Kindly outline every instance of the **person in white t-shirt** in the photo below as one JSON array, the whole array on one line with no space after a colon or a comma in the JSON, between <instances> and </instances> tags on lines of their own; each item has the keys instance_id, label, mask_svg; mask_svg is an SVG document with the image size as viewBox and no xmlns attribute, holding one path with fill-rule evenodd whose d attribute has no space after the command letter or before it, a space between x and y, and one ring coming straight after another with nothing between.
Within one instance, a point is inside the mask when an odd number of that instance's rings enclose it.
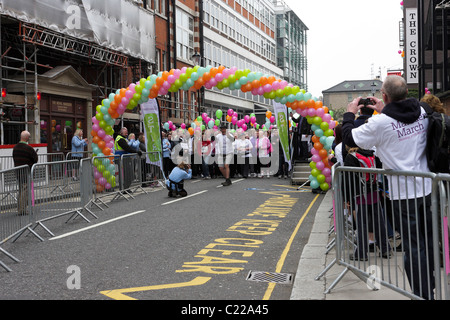
<instances>
[{"instance_id":1,"label":"person in white t-shirt","mask_svg":"<svg viewBox=\"0 0 450 320\"><path fill-rule=\"evenodd\" d=\"M383 101L374 97L369 97L375 105L369 106L380 114L370 118L368 122L356 128L354 124L355 115L363 105L359 104L361 97L357 98L348 105L343 122L343 139L346 146L367 149L376 148L376 154L382 162L384 169L419 172L429 172L425 151L428 122L425 111L416 99L407 97L408 91L406 82L401 76L388 76L383 83L381 90ZM434 272L431 223L431 180L411 177L399 177L394 176L388 179L390 196L392 201L394 213L401 223L402 231L402 242L405 252L405 268L412 289L415 294L425 299L433 299L434 279Z\"/></svg>"},{"instance_id":2,"label":"person in white t-shirt","mask_svg":"<svg viewBox=\"0 0 450 320\"><path fill-rule=\"evenodd\" d=\"M237 154L237 164L240 168L240 172L242 173L243 178L248 178L249 174L250 164L250 158L252 157L251 153L253 146L249 139L248 133L242 131L238 133L238 139L235 140L235 147Z\"/></svg>"},{"instance_id":3,"label":"person in white t-shirt","mask_svg":"<svg viewBox=\"0 0 450 320\"><path fill-rule=\"evenodd\" d=\"M234 137L227 129L227 127L224 123L220 128L220 132L215 139L215 150L219 169L226 181L221 184L224 186L230 186L232 183L230 179L230 164L232 164L234 160L234 150L233 145Z\"/></svg>"}]
</instances>

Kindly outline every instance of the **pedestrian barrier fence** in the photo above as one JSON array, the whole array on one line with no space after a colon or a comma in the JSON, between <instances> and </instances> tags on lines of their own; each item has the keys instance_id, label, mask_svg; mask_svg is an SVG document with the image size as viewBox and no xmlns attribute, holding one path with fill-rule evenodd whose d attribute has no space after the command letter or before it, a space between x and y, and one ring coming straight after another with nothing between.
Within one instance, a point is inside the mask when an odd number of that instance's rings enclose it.
<instances>
[{"instance_id":1,"label":"pedestrian barrier fence","mask_svg":"<svg viewBox=\"0 0 450 320\"><path fill-rule=\"evenodd\" d=\"M14 242L24 233L31 233L41 241L45 241L35 230L40 227L51 236L54 236L47 222L54 219L67 216L66 223L80 217L89 223L88 217L99 218L90 210L94 206L104 211L103 206L108 207L107 202L122 198L128 201L134 198L133 193L139 189L146 193L145 187L151 187L164 186L165 175L156 160L161 157L161 153L145 153L141 156L134 154L128 154L120 156L97 157L91 158L91 152L80 152L83 157L74 157L69 153L65 158L63 153L47 154L39 154L39 161L31 167L26 166L15 167L11 156L0 156L0 246L9 241ZM98 188L100 176L99 167L103 172L106 167L111 176L106 175L109 189L100 192ZM1 246L0 253L16 262L20 261ZM5 263L0 260L0 267L8 271L12 271ZM147 160L156 162L147 164Z\"/></svg>"},{"instance_id":2,"label":"pedestrian barrier fence","mask_svg":"<svg viewBox=\"0 0 450 320\"><path fill-rule=\"evenodd\" d=\"M315 279L320 279L335 263L346 268L324 293L329 293L350 270L372 289L377 290L382 285L412 299L427 299L450 300L450 274L449 224L450 186L450 175L429 173L333 166L333 211L335 239L327 245L336 249L336 257Z\"/></svg>"},{"instance_id":3,"label":"pedestrian barrier fence","mask_svg":"<svg viewBox=\"0 0 450 320\"><path fill-rule=\"evenodd\" d=\"M103 183L105 187L96 187L94 193L94 199L90 205L95 205L103 210L102 206L108 207L107 202L111 202L122 198L128 201L135 198L133 194L139 189L147 194L145 187L151 187L164 186L163 182L165 179L163 171L161 167L157 162L153 163L148 163L153 159L157 159L162 153L153 152L143 153L141 157L137 154L127 154L111 156L94 157L92 160L93 166L93 175L96 181L96 185L102 185L100 179L104 178Z\"/></svg>"}]
</instances>

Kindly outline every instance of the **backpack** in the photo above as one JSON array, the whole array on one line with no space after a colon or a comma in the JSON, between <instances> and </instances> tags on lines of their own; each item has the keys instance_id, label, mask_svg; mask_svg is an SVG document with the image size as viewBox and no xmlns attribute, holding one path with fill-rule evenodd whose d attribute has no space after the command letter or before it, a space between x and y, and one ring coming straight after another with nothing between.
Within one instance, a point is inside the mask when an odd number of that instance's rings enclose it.
<instances>
[{"instance_id":1,"label":"backpack","mask_svg":"<svg viewBox=\"0 0 450 320\"><path fill-rule=\"evenodd\" d=\"M427 157L428 166L431 172L438 173L450 173L449 162L450 119L447 115L433 111L433 109L427 104L420 101L420 105L424 108L427 113L427 117L429 121L427 133L426 155Z\"/></svg>"},{"instance_id":2,"label":"backpack","mask_svg":"<svg viewBox=\"0 0 450 320\"><path fill-rule=\"evenodd\" d=\"M361 187L362 185L362 190L366 195L367 193L368 192L378 190L376 189L377 181L377 175L372 173L367 173L366 172L365 177L361 176L360 181ZM360 167L365 168L376 168L376 163L375 156L373 155L369 156L365 156L357 152L353 152L355 153L348 153L350 154L355 157L356 157L360 164Z\"/></svg>"}]
</instances>

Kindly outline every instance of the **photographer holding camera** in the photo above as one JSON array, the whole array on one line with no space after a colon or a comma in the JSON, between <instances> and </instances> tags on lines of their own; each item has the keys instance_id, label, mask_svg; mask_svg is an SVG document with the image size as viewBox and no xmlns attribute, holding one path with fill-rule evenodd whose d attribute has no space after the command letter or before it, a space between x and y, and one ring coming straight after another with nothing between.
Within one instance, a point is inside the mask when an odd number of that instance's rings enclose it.
<instances>
[{"instance_id":1,"label":"photographer holding camera","mask_svg":"<svg viewBox=\"0 0 450 320\"><path fill-rule=\"evenodd\" d=\"M187 192L184 188L184 180L191 179L192 177L192 170L190 165L185 163L186 162L181 162L178 166L173 169L169 176L169 177L166 181L166 185L169 191L168 196L171 197L187 197Z\"/></svg>"}]
</instances>

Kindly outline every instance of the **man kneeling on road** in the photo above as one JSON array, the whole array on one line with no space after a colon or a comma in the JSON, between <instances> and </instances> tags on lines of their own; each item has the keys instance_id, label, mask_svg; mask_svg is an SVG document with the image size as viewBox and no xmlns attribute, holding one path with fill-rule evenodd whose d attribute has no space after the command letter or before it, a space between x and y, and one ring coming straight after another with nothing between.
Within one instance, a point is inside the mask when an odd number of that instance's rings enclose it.
<instances>
[{"instance_id":1,"label":"man kneeling on road","mask_svg":"<svg viewBox=\"0 0 450 320\"><path fill-rule=\"evenodd\" d=\"M189 164L184 163L186 162L181 162L178 166L174 168L170 174L168 179L166 181L166 185L169 191L168 196L171 197L187 197L187 192L184 188L184 180L191 179L192 177L192 170Z\"/></svg>"}]
</instances>

